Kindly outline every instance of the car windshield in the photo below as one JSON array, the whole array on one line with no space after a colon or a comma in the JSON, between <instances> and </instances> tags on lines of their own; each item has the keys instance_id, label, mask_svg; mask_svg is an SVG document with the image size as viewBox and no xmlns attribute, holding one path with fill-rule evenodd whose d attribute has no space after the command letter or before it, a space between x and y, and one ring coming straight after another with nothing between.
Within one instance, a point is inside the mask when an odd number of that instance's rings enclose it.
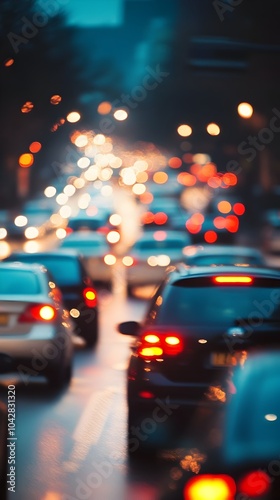
<instances>
[{"instance_id":1,"label":"car windshield","mask_svg":"<svg viewBox=\"0 0 280 500\"><path fill-rule=\"evenodd\" d=\"M179 286L168 286L162 296L163 301L161 306L158 310L156 322L163 325L170 323L172 317L172 323L179 326L194 325L204 325L208 327L215 326L231 326L243 321L254 323L254 326L260 325L266 321L273 321L280 322L280 285L278 280L270 280L267 284L260 282L251 286L218 286L204 286L191 284L194 280L186 280Z\"/></svg>"},{"instance_id":2,"label":"car windshield","mask_svg":"<svg viewBox=\"0 0 280 500\"><path fill-rule=\"evenodd\" d=\"M38 277L32 272L26 270L8 269L0 269L0 295L35 295L41 293Z\"/></svg>"}]
</instances>

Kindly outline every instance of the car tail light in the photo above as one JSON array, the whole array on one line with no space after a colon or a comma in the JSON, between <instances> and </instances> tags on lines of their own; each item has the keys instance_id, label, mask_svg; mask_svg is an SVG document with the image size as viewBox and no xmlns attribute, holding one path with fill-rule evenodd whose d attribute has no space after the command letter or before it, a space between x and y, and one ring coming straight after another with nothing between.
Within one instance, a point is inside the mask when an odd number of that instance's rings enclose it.
<instances>
[{"instance_id":1,"label":"car tail light","mask_svg":"<svg viewBox=\"0 0 280 500\"><path fill-rule=\"evenodd\" d=\"M155 394L149 391L141 391L138 393L139 397L140 397L144 399L153 399L155 396Z\"/></svg>"},{"instance_id":2,"label":"car tail light","mask_svg":"<svg viewBox=\"0 0 280 500\"><path fill-rule=\"evenodd\" d=\"M235 482L230 476L226 475L216 475L206 474L204 475L199 475L194 477L185 485L184 492L184 500L234 500L236 491L236 487Z\"/></svg>"},{"instance_id":3,"label":"car tail light","mask_svg":"<svg viewBox=\"0 0 280 500\"><path fill-rule=\"evenodd\" d=\"M99 227L96 231L96 232L106 235L109 233L109 228L106 226L103 226Z\"/></svg>"},{"instance_id":4,"label":"car tail light","mask_svg":"<svg viewBox=\"0 0 280 500\"><path fill-rule=\"evenodd\" d=\"M143 334L140 341L138 348L138 355L144 359L148 359L160 357L165 355L172 356L179 354L183 351L183 342L181 337L175 332L158 332L148 331Z\"/></svg>"},{"instance_id":5,"label":"car tail light","mask_svg":"<svg viewBox=\"0 0 280 500\"><path fill-rule=\"evenodd\" d=\"M255 470L257 471L252 471L247 474L239 481L238 486L238 491L243 494L251 498L257 498L269 492L271 483L271 479L265 471L259 470Z\"/></svg>"},{"instance_id":6,"label":"car tail light","mask_svg":"<svg viewBox=\"0 0 280 500\"><path fill-rule=\"evenodd\" d=\"M65 232L66 230L66 234L71 234L73 231L73 229L69 227L66 227Z\"/></svg>"},{"instance_id":7,"label":"car tail light","mask_svg":"<svg viewBox=\"0 0 280 500\"><path fill-rule=\"evenodd\" d=\"M218 276L214 277L214 282L220 284L252 284L253 280L253 278L249 276L233 276L227 275L229 276Z\"/></svg>"},{"instance_id":8,"label":"car tail light","mask_svg":"<svg viewBox=\"0 0 280 500\"><path fill-rule=\"evenodd\" d=\"M85 302L87 306L88 307L92 308L96 307L97 303L97 293L92 287L88 287L83 290L83 295Z\"/></svg>"},{"instance_id":9,"label":"car tail light","mask_svg":"<svg viewBox=\"0 0 280 500\"><path fill-rule=\"evenodd\" d=\"M57 311L52 305L48 304L34 304L28 306L26 310L21 314L18 320L20 323L35 322L37 321L50 322L57 318Z\"/></svg>"}]
</instances>

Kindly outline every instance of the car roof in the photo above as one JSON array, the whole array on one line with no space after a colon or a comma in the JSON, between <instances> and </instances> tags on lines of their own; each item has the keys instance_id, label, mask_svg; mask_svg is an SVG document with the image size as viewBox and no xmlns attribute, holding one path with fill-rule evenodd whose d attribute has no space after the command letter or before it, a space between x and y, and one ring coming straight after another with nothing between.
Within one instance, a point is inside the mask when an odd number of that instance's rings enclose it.
<instances>
[{"instance_id":1,"label":"car roof","mask_svg":"<svg viewBox=\"0 0 280 500\"><path fill-rule=\"evenodd\" d=\"M62 245L64 241L68 241L68 240L80 242L89 240L92 241L105 241L106 243L106 239L104 235L100 233L92 231L86 230L79 230L81 231L71 233L66 236L62 241L61 239L61 243Z\"/></svg>"},{"instance_id":2,"label":"car roof","mask_svg":"<svg viewBox=\"0 0 280 500\"><path fill-rule=\"evenodd\" d=\"M0 270L3 269L9 269L20 270L38 273L41 274L45 274L47 273L47 269L42 264L38 263L32 263L12 262L0 262Z\"/></svg>"},{"instance_id":3,"label":"car roof","mask_svg":"<svg viewBox=\"0 0 280 500\"><path fill-rule=\"evenodd\" d=\"M168 273L169 281L173 282L180 279L209 277L217 275L248 275L254 277L258 277L280 279L280 271L276 271L273 269L265 268L257 268L249 266L244 267L237 265L225 265L215 267L209 266L193 267L195 266L188 266L182 263L173 268L172 266Z\"/></svg>"},{"instance_id":4,"label":"car roof","mask_svg":"<svg viewBox=\"0 0 280 500\"><path fill-rule=\"evenodd\" d=\"M223 255L244 256L253 255L262 256L262 252L260 250L253 247L246 246L230 245L212 245L190 245L185 248L184 252L187 257L194 257L198 255Z\"/></svg>"},{"instance_id":5,"label":"car roof","mask_svg":"<svg viewBox=\"0 0 280 500\"><path fill-rule=\"evenodd\" d=\"M163 231L166 235L165 239L159 241L165 241L169 239L169 238L176 239L179 241L187 241L188 237L188 235L179 232L175 230L171 230L161 229L160 228L152 231L146 231L141 234L137 241L158 241L155 237L154 235L159 232L162 233Z\"/></svg>"},{"instance_id":6,"label":"car roof","mask_svg":"<svg viewBox=\"0 0 280 500\"><path fill-rule=\"evenodd\" d=\"M72 249L56 249L58 250L53 250L46 252L26 253L28 252L12 252L5 260L5 261L9 261L11 259L23 259L27 257L28 258L32 259L32 257L37 258L54 257L61 258L59 257L64 257L76 259L80 259L81 258L79 254L76 250Z\"/></svg>"}]
</instances>

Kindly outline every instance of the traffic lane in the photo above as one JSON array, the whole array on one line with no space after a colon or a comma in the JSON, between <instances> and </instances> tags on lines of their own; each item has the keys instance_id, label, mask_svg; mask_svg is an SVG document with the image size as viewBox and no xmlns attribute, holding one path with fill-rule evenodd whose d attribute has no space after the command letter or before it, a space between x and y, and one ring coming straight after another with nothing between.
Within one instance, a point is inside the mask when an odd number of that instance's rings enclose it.
<instances>
[{"instance_id":1,"label":"traffic lane","mask_svg":"<svg viewBox=\"0 0 280 500\"><path fill-rule=\"evenodd\" d=\"M10 498L25 500L54 500L72 498L86 498L78 488L84 480L86 486L91 477L91 488L96 491L95 498L117 498L123 498L126 478L126 398L125 394L126 370L130 340L117 334L114 324L132 315L137 319L141 318L145 303L137 301L128 301L123 297L113 297L109 292L101 300L100 326L101 330L100 341L95 351L84 351L80 345L76 347L74 362L74 377L68 390L63 393L55 395L49 391L43 378L25 380L6 375L1 377L1 400L6 401L8 385L14 383L16 387L16 493L10 492ZM108 483L94 468L105 462L113 480ZM101 478L101 484L93 483ZM111 495L108 490L110 483Z\"/></svg>"},{"instance_id":2,"label":"traffic lane","mask_svg":"<svg viewBox=\"0 0 280 500\"><path fill-rule=\"evenodd\" d=\"M16 493L11 492L8 499L23 500L81 500L93 498L99 500L157 500L161 494L174 486L174 467L188 452L188 438L182 437L182 449L160 453L156 462L153 458L129 462L127 456L127 441L126 370L131 339L120 335L115 330L115 324L128 318L140 320L147 305L146 302L113 295L103 290L100 300L100 321L101 331L100 340L95 350L87 351L82 349L81 341L77 342L74 361L74 377L68 390L56 395L49 391L43 379L30 380L28 384L5 375L1 385L1 399L5 400L8 384L16 382Z\"/></svg>"}]
</instances>

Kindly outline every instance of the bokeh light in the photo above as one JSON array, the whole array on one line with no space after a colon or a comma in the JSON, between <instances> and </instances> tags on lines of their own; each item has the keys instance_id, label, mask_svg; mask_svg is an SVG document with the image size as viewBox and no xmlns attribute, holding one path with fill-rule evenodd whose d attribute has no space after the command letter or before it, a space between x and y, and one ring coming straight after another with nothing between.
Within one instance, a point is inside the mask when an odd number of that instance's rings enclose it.
<instances>
[{"instance_id":1,"label":"bokeh light","mask_svg":"<svg viewBox=\"0 0 280 500\"><path fill-rule=\"evenodd\" d=\"M76 111L73 111L69 113L66 118L69 123L74 123L78 122L81 118L81 117L80 113Z\"/></svg>"},{"instance_id":2,"label":"bokeh light","mask_svg":"<svg viewBox=\"0 0 280 500\"><path fill-rule=\"evenodd\" d=\"M119 109L115 111L113 115L116 120L119 121L123 121L127 119L128 115L127 111L123 109Z\"/></svg>"},{"instance_id":3,"label":"bokeh light","mask_svg":"<svg viewBox=\"0 0 280 500\"><path fill-rule=\"evenodd\" d=\"M102 115L105 115L110 113L112 109L112 105L108 102L106 101L104 101L100 103L97 108L98 113Z\"/></svg>"},{"instance_id":4,"label":"bokeh light","mask_svg":"<svg viewBox=\"0 0 280 500\"><path fill-rule=\"evenodd\" d=\"M32 153L25 153L20 156L18 161L20 166L23 168L28 168L33 165L34 159L34 157Z\"/></svg>"},{"instance_id":5,"label":"bokeh light","mask_svg":"<svg viewBox=\"0 0 280 500\"><path fill-rule=\"evenodd\" d=\"M181 124L177 129L178 134L183 137L187 137L191 135L192 133L192 129L189 125L185 124Z\"/></svg>"},{"instance_id":6,"label":"bokeh light","mask_svg":"<svg viewBox=\"0 0 280 500\"><path fill-rule=\"evenodd\" d=\"M220 127L215 123L209 123L206 128L207 131L209 135L214 136L216 136L220 134Z\"/></svg>"},{"instance_id":7,"label":"bokeh light","mask_svg":"<svg viewBox=\"0 0 280 500\"><path fill-rule=\"evenodd\" d=\"M242 102L238 105L237 109L239 116L246 119L250 118L253 114L253 109L252 105L247 102Z\"/></svg>"}]
</instances>

